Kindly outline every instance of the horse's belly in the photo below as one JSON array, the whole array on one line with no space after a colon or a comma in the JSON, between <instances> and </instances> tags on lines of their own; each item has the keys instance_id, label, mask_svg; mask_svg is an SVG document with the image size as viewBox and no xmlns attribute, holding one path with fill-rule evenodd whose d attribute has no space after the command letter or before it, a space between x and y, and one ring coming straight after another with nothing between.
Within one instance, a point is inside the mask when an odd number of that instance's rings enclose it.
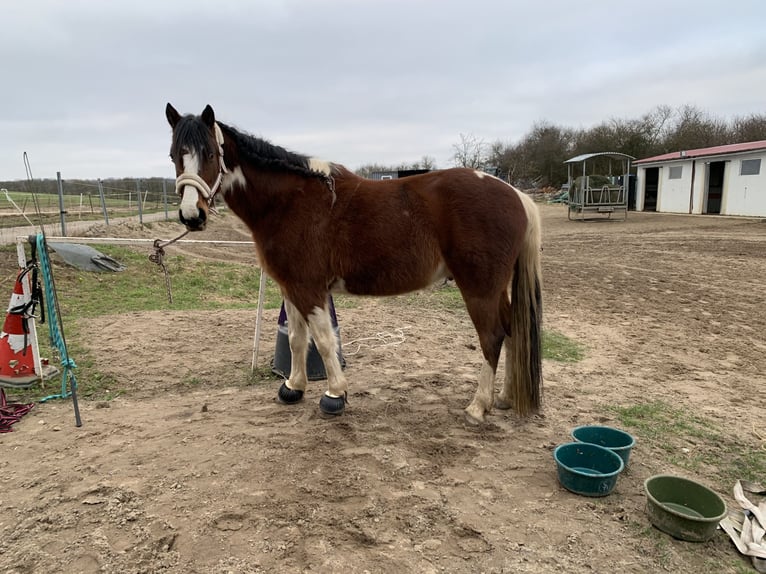
<instances>
[{"instance_id":1,"label":"horse's belly","mask_svg":"<svg viewBox=\"0 0 766 574\"><path fill-rule=\"evenodd\" d=\"M403 268L395 269L382 269L370 270L363 274L350 275L342 278L336 278L330 285L331 292L357 295L380 296L387 296L398 295L422 289L450 277L445 264L441 262L433 268L416 270Z\"/></svg>"}]
</instances>

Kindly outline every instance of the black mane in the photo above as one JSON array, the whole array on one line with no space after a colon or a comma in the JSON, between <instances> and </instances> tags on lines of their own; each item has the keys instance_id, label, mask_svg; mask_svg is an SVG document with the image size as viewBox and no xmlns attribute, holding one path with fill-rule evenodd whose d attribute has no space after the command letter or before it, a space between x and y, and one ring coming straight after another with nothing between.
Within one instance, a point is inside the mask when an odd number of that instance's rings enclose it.
<instances>
[{"instance_id":1,"label":"black mane","mask_svg":"<svg viewBox=\"0 0 766 574\"><path fill-rule=\"evenodd\" d=\"M240 161L245 161L258 167L276 171L288 171L309 177L328 178L327 174L316 171L310 169L310 157L292 152L280 146L274 145L265 140L240 131L222 122L218 122L223 131L226 138L231 138L237 148L240 155Z\"/></svg>"}]
</instances>

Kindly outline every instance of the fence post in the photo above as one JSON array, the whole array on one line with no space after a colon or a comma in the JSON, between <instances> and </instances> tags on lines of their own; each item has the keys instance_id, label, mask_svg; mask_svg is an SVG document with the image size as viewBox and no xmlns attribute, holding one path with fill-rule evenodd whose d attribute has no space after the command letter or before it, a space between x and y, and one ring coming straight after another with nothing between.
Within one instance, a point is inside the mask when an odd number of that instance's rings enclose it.
<instances>
[{"instance_id":1,"label":"fence post","mask_svg":"<svg viewBox=\"0 0 766 574\"><path fill-rule=\"evenodd\" d=\"M62 237L66 237L66 212L64 208L63 181L62 183L61 172L57 172L57 180L59 199L60 216L61 230Z\"/></svg>"},{"instance_id":2,"label":"fence post","mask_svg":"<svg viewBox=\"0 0 766 574\"><path fill-rule=\"evenodd\" d=\"M139 223L143 226L142 199L140 189L140 179L136 179L136 184L137 200L139 219Z\"/></svg>"},{"instance_id":3,"label":"fence post","mask_svg":"<svg viewBox=\"0 0 766 574\"><path fill-rule=\"evenodd\" d=\"M166 222L168 219L168 203L166 185L167 181L164 177L162 180L162 191L165 217Z\"/></svg>"},{"instance_id":4,"label":"fence post","mask_svg":"<svg viewBox=\"0 0 766 574\"><path fill-rule=\"evenodd\" d=\"M101 204L105 223L108 227L109 221L107 207L105 201L105 196L102 181L99 177L98 182L98 186Z\"/></svg>"}]
</instances>

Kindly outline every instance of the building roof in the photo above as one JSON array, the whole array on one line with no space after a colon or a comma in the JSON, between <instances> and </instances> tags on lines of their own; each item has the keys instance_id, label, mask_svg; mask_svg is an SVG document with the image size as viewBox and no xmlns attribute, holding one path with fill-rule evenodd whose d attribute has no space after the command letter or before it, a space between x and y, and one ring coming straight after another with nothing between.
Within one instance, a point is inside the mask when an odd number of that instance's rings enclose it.
<instances>
[{"instance_id":1,"label":"building roof","mask_svg":"<svg viewBox=\"0 0 766 574\"><path fill-rule=\"evenodd\" d=\"M585 161L592 158L601 156L615 158L634 160L635 158L629 155L617 152L594 152L596 153L591 153L579 155L565 161L564 163L575 163Z\"/></svg>"},{"instance_id":2,"label":"building roof","mask_svg":"<svg viewBox=\"0 0 766 574\"><path fill-rule=\"evenodd\" d=\"M673 152L642 159L635 161L634 165L653 163L702 157L723 155L737 153L761 150L766 150L766 140L756 141L703 148Z\"/></svg>"}]
</instances>

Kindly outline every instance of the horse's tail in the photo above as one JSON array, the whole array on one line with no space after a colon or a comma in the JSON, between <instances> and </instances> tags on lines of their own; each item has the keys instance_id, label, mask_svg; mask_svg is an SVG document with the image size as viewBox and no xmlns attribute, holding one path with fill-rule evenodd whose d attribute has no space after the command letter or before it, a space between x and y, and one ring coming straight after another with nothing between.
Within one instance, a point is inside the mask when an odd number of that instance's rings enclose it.
<instances>
[{"instance_id":1,"label":"horse's tail","mask_svg":"<svg viewBox=\"0 0 766 574\"><path fill-rule=\"evenodd\" d=\"M528 218L524 244L516 263L510 290L511 299L510 336L506 340L506 378L510 376L512 407L521 417L537 412L541 406L542 394L542 319L541 222L537 206L527 194L517 190Z\"/></svg>"}]
</instances>

